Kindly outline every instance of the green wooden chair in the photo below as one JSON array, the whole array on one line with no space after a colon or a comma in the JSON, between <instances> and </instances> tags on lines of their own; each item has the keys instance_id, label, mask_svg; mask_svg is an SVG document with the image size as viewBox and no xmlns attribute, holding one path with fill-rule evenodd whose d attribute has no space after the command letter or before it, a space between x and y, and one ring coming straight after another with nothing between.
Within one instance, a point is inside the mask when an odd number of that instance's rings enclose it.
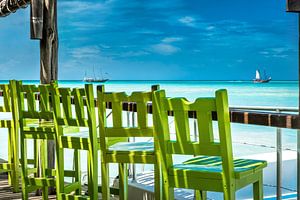
<instances>
[{"instance_id":1,"label":"green wooden chair","mask_svg":"<svg viewBox=\"0 0 300 200\"><path fill-rule=\"evenodd\" d=\"M24 85L18 80L16 84L18 108L20 133L21 164L22 178L22 199L28 199L28 193L37 189L42 189L43 199L48 199L48 188L56 185L54 177L56 170L48 168L47 160L47 140L55 140L55 130L53 120L53 113L50 107L50 85ZM33 140L34 144L34 155L33 159L28 159L27 140Z\"/></svg>"},{"instance_id":2,"label":"green wooden chair","mask_svg":"<svg viewBox=\"0 0 300 200\"><path fill-rule=\"evenodd\" d=\"M0 173L4 172L8 172L8 179L9 185L13 187L13 192L19 192L19 178L20 174L19 163L19 148L18 125L18 116L16 108L17 107L16 98L16 86L15 81L10 81L10 84L0 84L0 90L2 94L3 99L1 103L0 110L1 113L11 113L11 116L4 116L0 118L0 128L8 128L8 163L0 163Z\"/></svg>"},{"instance_id":3,"label":"green wooden chair","mask_svg":"<svg viewBox=\"0 0 300 200\"><path fill-rule=\"evenodd\" d=\"M144 137L153 138L154 132L153 127L148 125L148 112L149 107L148 103L152 100L152 92L134 92L129 96L122 92L105 93L104 86L97 86L97 95L99 118L100 143L102 188L102 197L104 200L109 199L110 193L109 184L109 163L119 163L119 199L128 199L128 163L133 163L154 164L155 178L155 199L161 199L160 185L160 174L155 152L155 144L152 142L128 142L128 137ZM124 116L122 112L124 103L135 103L137 111L137 127L128 127L124 121ZM108 104L112 106L112 125L109 125L106 116L106 105ZM120 140L116 143L111 146L111 140Z\"/></svg>"},{"instance_id":4,"label":"green wooden chair","mask_svg":"<svg viewBox=\"0 0 300 200\"><path fill-rule=\"evenodd\" d=\"M196 199L206 199L205 191L210 191L223 192L225 200L234 200L236 191L250 184L253 184L254 200L263 199L263 175L262 170L267 165L266 161L242 159L233 159L228 100L226 90L217 90L215 98L199 98L193 103L189 102L183 98L165 98L164 91L160 91L154 92L153 107L155 133L159 142L158 155L162 170L164 199L174 199L174 188L189 188L195 190ZM189 111L195 111L198 125L198 141L191 140L188 117ZM200 156L179 164L173 164L173 154L191 155ZM212 119L212 112L217 112L217 120L219 136L219 141L215 141L213 132ZM169 120L174 119L176 136L176 140L170 140ZM167 113L173 111L174 118L168 117Z\"/></svg>"},{"instance_id":5,"label":"green wooden chair","mask_svg":"<svg viewBox=\"0 0 300 200\"><path fill-rule=\"evenodd\" d=\"M99 144L97 135L95 110L93 90L92 84L88 84L83 88L76 88L72 90L68 88L55 88L53 94L54 119L57 131L56 142L56 169L57 167L56 175L57 195L57 199L77 199L75 200L85 199L98 200L98 146ZM81 180L80 163L79 150L86 150L88 157L88 195L83 195L81 192ZM70 171L64 170L64 149L74 149L75 155L75 171ZM64 134L63 127L73 127L88 128L89 131ZM66 176L74 176L75 180L73 183L65 184L64 177Z\"/></svg>"}]
</instances>

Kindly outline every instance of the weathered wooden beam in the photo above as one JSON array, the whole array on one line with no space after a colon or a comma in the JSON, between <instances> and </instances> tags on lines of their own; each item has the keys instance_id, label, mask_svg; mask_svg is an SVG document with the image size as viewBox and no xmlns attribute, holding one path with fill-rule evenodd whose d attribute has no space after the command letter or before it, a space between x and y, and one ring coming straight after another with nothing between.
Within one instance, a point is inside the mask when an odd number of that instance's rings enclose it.
<instances>
[{"instance_id":1,"label":"weathered wooden beam","mask_svg":"<svg viewBox=\"0 0 300 200\"><path fill-rule=\"evenodd\" d=\"M19 9L21 8L25 8L30 4L30 0L0 0L0 17L4 17L10 14L15 12Z\"/></svg>"},{"instance_id":2,"label":"weathered wooden beam","mask_svg":"<svg viewBox=\"0 0 300 200\"><path fill-rule=\"evenodd\" d=\"M44 0L31 0L30 13L30 25L31 35L31 39L42 39L43 37L43 18L44 4Z\"/></svg>"},{"instance_id":3,"label":"weathered wooden beam","mask_svg":"<svg viewBox=\"0 0 300 200\"><path fill-rule=\"evenodd\" d=\"M55 0L46 0L44 1L43 20L43 34L42 39L40 42L40 80L42 84L49 83L54 80L57 80L58 62L58 41L57 18L57 1Z\"/></svg>"},{"instance_id":4,"label":"weathered wooden beam","mask_svg":"<svg viewBox=\"0 0 300 200\"><path fill-rule=\"evenodd\" d=\"M300 1L298 0L288 0L286 1L287 7L287 12L300 12Z\"/></svg>"},{"instance_id":5,"label":"weathered wooden beam","mask_svg":"<svg viewBox=\"0 0 300 200\"><path fill-rule=\"evenodd\" d=\"M44 3L43 10L43 27L42 38L40 41L40 80L42 84L50 83L52 81L57 80L58 76L57 77L58 65L58 41L57 18L57 0L44 0L43 5ZM55 145L54 141L47 141L48 149L47 153L48 157L48 167L54 169L55 167ZM49 188L50 194L55 192L54 188Z\"/></svg>"}]
</instances>

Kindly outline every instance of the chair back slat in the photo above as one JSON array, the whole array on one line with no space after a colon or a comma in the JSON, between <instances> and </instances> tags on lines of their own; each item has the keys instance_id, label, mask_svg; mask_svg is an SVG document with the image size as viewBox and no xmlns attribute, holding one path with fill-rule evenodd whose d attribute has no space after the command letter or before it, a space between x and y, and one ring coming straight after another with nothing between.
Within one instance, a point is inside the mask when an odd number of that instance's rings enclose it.
<instances>
[{"instance_id":1,"label":"chair back slat","mask_svg":"<svg viewBox=\"0 0 300 200\"><path fill-rule=\"evenodd\" d=\"M17 82L17 89L19 108L19 112L20 118L24 118L39 119L49 120L53 119L53 114L51 110L50 101L51 93L50 88L53 87L49 84L39 85L40 86L32 85L24 85L20 82Z\"/></svg>"},{"instance_id":2,"label":"chair back slat","mask_svg":"<svg viewBox=\"0 0 300 200\"><path fill-rule=\"evenodd\" d=\"M55 106L56 118L58 125L76 126L83 127L88 127L89 125L89 117L91 117L88 110L87 106L91 106L94 110L93 102L88 102L88 98L87 95L88 95L85 88L75 88L72 90L69 88L58 88L55 93L54 98L53 98L55 102L54 104ZM89 87L87 88L91 87L93 86L87 86Z\"/></svg>"},{"instance_id":3,"label":"chair back slat","mask_svg":"<svg viewBox=\"0 0 300 200\"><path fill-rule=\"evenodd\" d=\"M103 97L104 97L103 101L106 102L110 102L112 105L112 116L113 126L116 127L121 127L123 126L122 109L122 103L128 101L128 99L126 93L122 92L117 92L119 93L105 93Z\"/></svg>"},{"instance_id":4,"label":"chair back slat","mask_svg":"<svg viewBox=\"0 0 300 200\"><path fill-rule=\"evenodd\" d=\"M27 109L28 113L33 113L38 111L36 106L37 102L36 103L37 98L36 97L39 92L38 87L35 85L22 85L22 91L21 91L24 95L25 98L26 96ZM21 107L21 111L26 111L25 104L24 105L23 110ZM24 98L23 99L24 101Z\"/></svg>"},{"instance_id":5,"label":"chair back slat","mask_svg":"<svg viewBox=\"0 0 300 200\"><path fill-rule=\"evenodd\" d=\"M138 127L143 128L147 128L148 124L148 107L149 109L148 102L151 101L152 101L152 93L150 92L133 92L129 99L130 102L134 102L136 103L137 113L137 117Z\"/></svg>"},{"instance_id":6,"label":"chair back slat","mask_svg":"<svg viewBox=\"0 0 300 200\"><path fill-rule=\"evenodd\" d=\"M149 107L148 104L152 99L152 92L134 92L130 95L128 95L124 92L116 92L112 93L104 91L104 86L97 86L97 98L99 113L99 121L101 148L105 151L110 140L116 140L117 137L121 141L128 141L128 137L153 137L153 126L149 125L147 116ZM128 109L131 111L129 108L136 108L137 113L133 113L136 117L137 124L124 125L123 120L127 118L123 109L123 105L129 105ZM107 114L106 105L111 105L112 121L112 126L107 122L111 119L106 118Z\"/></svg>"},{"instance_id":7,"label":"chair back slat","mask_svg":"<svg viewBox=\"0 0 300 200\"><path fill-rule=\"evenodd\" d=\"M0 84L0 91L2 94L3 99L3 103L0 107L0 112L10 112L12 111L11 106L11 95L9 85L5 84Z\"/></svg>"},{"instance_id":8,"label":"chair back slat","mask_svg":"<svg viewBox=\"0 0 300 200\"><path fill-rule=\"evenodd\" d=\"M72 93L73 93L74 97L74 104L75 108L76 118L78 121L80 126L83 125L85 126L85 113L84 109L85 107L85 103L84 103L86 99L84 99L85 95L84 90L83 88L75 88Z\"/></svg>"},{"instance_id":9,"label":"chair back slat","mask_svg":"<svg viewBox=\"0 0 300 200\"><path fill-rule=\"evenodd\" d=\"M64 111L59 114L63 115L62 114L65 116L59 116L62 118L66 120L66 125L68 124L68 120L71 119L72 119L72 110L71 93L71 89L69 88L59 88L58 91L59 91L58 95L60 95L62 104L62 111ZM56 105L60 105L60 102L56 102ZM58 100L60 99L55 99Z\"/></svg>"},{"instance_id":10,"label":"chair back slat","mask_svg":"<svg viewBox=\"0 0 300 200\"><path fill-rule=\"evenodd\" d=\"M212 114L211 112L202 112L198 111L196 112L198 125L199 138L199 142L204 145L204 144L208 144L213 142L214 140L213 131Z\"/></svg>"},{"instance_id":11,"label":"chair back slat","mask_svg":"<svg viewBox=\"0 0 300 200\"><path fill-rule=\"evenodd\" d=\"M230 175L233 170L232 145L231 138L229 112L228 103L228 99L226 90L218 90L215 97L211 98L198 98L194 103L190 102L183 98L165 98L165 91L155 91L154 93L153 108L155 133L160 133L155 135L159 142L159 151L161 151L162 162L169 167L173 165L173 154L196 155L217 156L221 156L224 171ZM198 141L191 141L190 136L190 127L191 125L188 120L188 112L197 113L193 116L196 118L197 124ZM212 116L212 112L217 112L217 120L219 140L214 139ZM171 139L170 124L170 123L174 117L176 140ZM175 117L168 116L171 110Z\"/></svg>"},{"instance_id":12,"label":"chair back slat","mask_svg":"<svg viewBox=\"0 0 300 200\"><path fill-rule=\"evenodd\" d=\"M216 110L216 102L214 98L201 98L197 99L194 103L192 103L183 98L170 98L164 100L164 105L166 112L173 111L174 115L175 132L176 136L176 141L171 142L168 148L169 153L176 154L204 155L220 155L220 143L214 141L213 135L212 120L212 112ZM191 139L191 134L189 120L189 111L196 112L196 117L198 124L198 141L192 142ZM212 150L212 152L209 151Z\"/></svg>"},{"instance_id":13,"label":"chair back slat","mask_svg":"<svg viewBox=\"0 0 300 200\"><path fill-rule=\"evenodd\" d=\"M43 112L47 112L51 110L50 101L50 97L49 93L50 95L49 87L50 89L49 85L39 85L38 90L39 88L40 102L39 109Z\"/></svg>"}]
</instances>

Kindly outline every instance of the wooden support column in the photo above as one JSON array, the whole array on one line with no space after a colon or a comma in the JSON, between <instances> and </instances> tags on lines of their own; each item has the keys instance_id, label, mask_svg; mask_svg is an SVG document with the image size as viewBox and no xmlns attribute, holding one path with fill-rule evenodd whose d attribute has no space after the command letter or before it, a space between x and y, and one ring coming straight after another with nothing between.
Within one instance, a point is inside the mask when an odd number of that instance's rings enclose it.
<instances>
[{"instance_id":1,"label":"wooden support column","mask_svg":"<svg viewBox=\"0 0 300 200\"><path fill-rule=\"evenodd\" d=\"M58 43L57 20L57 0L44 0L43 21L43 36L40 42L40 80L41 84L45 84L58 79L57 73L58 67ZM54 141L48 141L48 167L55 169L55 145ZM54 189L50 187L50 193L53 193Z\"/></svg>"},{"instance_id":2,"label":"wooden support column","mask_svg":"<svg viewBox=\"0 0 300 200\"><path fill-rule=\"evenodd\" d=\"M43 15L44 13L43 22L43 37L40 42L40 80L42 84L50 83L51 81L56 80L57 80L58 62L58 43L57 20L57 1L55 0L44 0L44 8Z\"/></svg>"}]
</instances>

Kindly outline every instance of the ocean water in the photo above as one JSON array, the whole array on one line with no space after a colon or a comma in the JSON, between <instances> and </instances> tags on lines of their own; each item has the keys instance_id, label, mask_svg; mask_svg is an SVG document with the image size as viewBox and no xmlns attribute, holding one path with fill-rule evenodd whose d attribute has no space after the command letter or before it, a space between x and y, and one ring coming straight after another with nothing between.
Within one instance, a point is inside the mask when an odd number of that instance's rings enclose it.
<instances>
[{"instance_id":1,"label":"ocean water","mask_svg":"<svg viewBox=\"0 0 300 200\"><path fill-rule=\"evenodd\" d=\"M243 81L109 81L104 83L106 91L123 91L130 93L133 91L146 91L151 89L151 85L160 85L160 89L165 89L168 97L184 97L191 101L195 100L198 97L207 97L214 96L215 91L219 89L228 89L229 103L230 107L241 106L248 106L287 107L297 108L298 104L298 81L274 81L264 84L255 84L251 82ZM234 157L240 157L265 153L276 151L276 128L260 126L231 123ZM287 150L292 152L296 152L296 143L297 139L296 134L296 130L286 129L282 129L283 150ZM6 129L0 130L1 135L0 146L2 150L0 152L0 158L7 159L7 138ZM59 87L83 87L84 82L80 81L59 81ZM151 165L138 167L138 171L152 169ZM70 164L67 168L71 168L72 156L66 156L66 163ZM38 81L24 81L24 84L38 84ZM82 158L82 163L86 163L86 157L84 152ZM113 177L118 173L115 169L110 176ZM86 165L82 166L83 173L85 173ZM93 83L95 90L98 83ZM0 81L0 83L7 83L7 81ZM294 189L294 185L288 187ZM70 151L65 152L71 155ZM178 162L182 161L179 157Z\"/></svg>"}]
</instances>

